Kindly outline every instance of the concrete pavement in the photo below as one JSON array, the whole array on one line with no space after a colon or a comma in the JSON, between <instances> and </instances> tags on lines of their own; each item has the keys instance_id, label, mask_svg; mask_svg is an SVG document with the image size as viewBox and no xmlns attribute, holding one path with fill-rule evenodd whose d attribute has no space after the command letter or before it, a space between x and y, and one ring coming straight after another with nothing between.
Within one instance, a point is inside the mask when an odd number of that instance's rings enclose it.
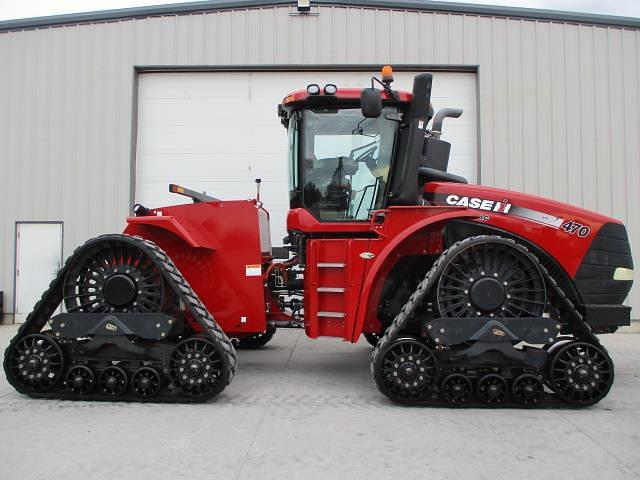
<instances>
[{"instance_id":1,"label":"concrete pavement","mask_svg":"<svg viewBox=\"0 0 640 480\"><path fill-rule=\"evenodd\" d=\"M616 364L616 382L609 396L597 406L582 410L495 410L416 408L394 405L378 392L369 375L370 347L363 341L354 346L334 339L308 340L301 330L280 330L264 350L239 352L239 369L233 384L214 401L201 405L155 405L34 400L17 394L1 376L0 385L0 479L80 479L252 479L426 479L453 478L496 479L505 478L640 479L640 334L621 334L602 337ZM13 326L0 326L0 346L3 350L17 329Z\"/></svg>"}]
</instances>

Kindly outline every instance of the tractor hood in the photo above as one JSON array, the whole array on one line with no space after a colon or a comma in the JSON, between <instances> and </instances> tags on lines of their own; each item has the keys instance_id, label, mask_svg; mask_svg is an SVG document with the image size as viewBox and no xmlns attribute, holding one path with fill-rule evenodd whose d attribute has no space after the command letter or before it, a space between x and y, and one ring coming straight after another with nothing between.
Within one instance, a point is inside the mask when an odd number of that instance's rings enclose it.
<instances>
[{"instance_id":1,"label":"tractor hood","mask_svg":"<svg viewBox=\"0 0 640 480\"><path fill-rule=\"evenodd\" d=\"M442 203L448 205L465 206L483 212L515 216L529 221L546 225L555 228L560 228L566 220L582 219L587 222L586 227L590 227L591 231L605 223L621 223L619 220L591 211L547 198L496 188L470 184L457 184L445 182L431 182L424 187L428 199L433 198L434 203ZM581 238L589 238L589 233L582 229L582 233L576 232Z\"/></svg>"},{"instance_id":2,"label":"tractor hood","mask_svg":"<svg viewBox=\"0 0 640 480\"><path fill-rule=\"evenodd\" d=\"M479 216L476 221L498 229L513 233L534 243L551 255L571 277L575 277L592 245L602 229L607 225L607 230L613 229L621 232L615 238L627 246L621 245L617 254L628 250L625 228L620 221L600 214L553 200L522 193L482 186L439 182L432 182L425 185L425 198L437 205L451 205L466 207L478 212ZM613 260L612 268L629 266L626 258Z\"/></svg>"}]
</instances>

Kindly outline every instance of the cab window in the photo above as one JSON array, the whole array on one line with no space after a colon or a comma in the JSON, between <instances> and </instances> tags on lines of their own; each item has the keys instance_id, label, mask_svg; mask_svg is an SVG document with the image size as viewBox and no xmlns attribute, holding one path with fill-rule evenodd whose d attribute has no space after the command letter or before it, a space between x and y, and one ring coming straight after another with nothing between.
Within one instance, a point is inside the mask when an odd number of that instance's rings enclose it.
<instances>
[{"instance_id":1,"label":"cab window","mask_svg":"<svg viewBox=\"0 0 640 480\"><path fill-rule=\"evenodd\" d=\"M305 110L303 114L301 164L303 205L320 220L335 221L367 220L371 211L382 207L387 183L397 127L397 122L388 118L397 109L386 107L379 118L364 118L358 108Z\"/></svg>"}]
</instances>

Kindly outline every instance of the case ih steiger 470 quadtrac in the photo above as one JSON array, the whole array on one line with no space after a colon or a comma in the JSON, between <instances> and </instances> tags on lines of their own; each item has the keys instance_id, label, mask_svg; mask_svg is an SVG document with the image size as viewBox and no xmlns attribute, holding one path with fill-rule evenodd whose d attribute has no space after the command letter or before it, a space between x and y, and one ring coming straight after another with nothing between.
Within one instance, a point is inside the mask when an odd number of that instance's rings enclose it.
<instances>
[{"instance_id":1,"label":"case ih steiger 470 quadtrac","mask_svg":"<svg viewBox=\"0 0 640 480\"><path fill-rule=\"evenodd\" d=\"M193 198L193 204L151 208L136 205L124 234L103 235L85 242L68 259L6 350L4 366L8 380L18 391L39 398L147 401L204 401L220 393L232 380L236 369L236 346L258 347L269 342L277 326L301 322L310 338L329 336L355 342L363 335L374 347L370 367L377 387L390 399L404 403L451 405L592 405L607 395L614 378L613 362L595 334L610 333L629 323L630 309L622 305L632 285L633 267L625 226L617 220L558 202L515 192L467 184L465 179L446 172L450 146L440 138L444 117L459 117L461 110L445 109L433 115L430 73L415 76L412 93L393 91L390 68L384 67L381 81L373 77L371 89L341 89L313 84L286 97L277 112L288 133L291 207L287 219L289 259L275 261L270 244L269 215L259 200L224 201L171 184L170 191ZM67 312L55 314L61 302Z\"/></svg>"}]
</instances>

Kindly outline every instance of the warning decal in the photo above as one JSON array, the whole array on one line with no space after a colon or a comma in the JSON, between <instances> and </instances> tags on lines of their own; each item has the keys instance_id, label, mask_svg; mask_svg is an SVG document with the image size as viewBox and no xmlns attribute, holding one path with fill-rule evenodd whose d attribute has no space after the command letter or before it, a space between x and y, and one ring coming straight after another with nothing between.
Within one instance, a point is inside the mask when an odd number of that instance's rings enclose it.
<instances>
[{"instance_id":1,"label":"warning decal","mask_svg":"<svg viewBox=\"0 0 640 480\"><path fill-rule=\"evenodd\" d=\"M261 276L261 265L259 264L251 264L245 266L246 274L247 277L257 276Z\"/></svg>"}]
</instances>

